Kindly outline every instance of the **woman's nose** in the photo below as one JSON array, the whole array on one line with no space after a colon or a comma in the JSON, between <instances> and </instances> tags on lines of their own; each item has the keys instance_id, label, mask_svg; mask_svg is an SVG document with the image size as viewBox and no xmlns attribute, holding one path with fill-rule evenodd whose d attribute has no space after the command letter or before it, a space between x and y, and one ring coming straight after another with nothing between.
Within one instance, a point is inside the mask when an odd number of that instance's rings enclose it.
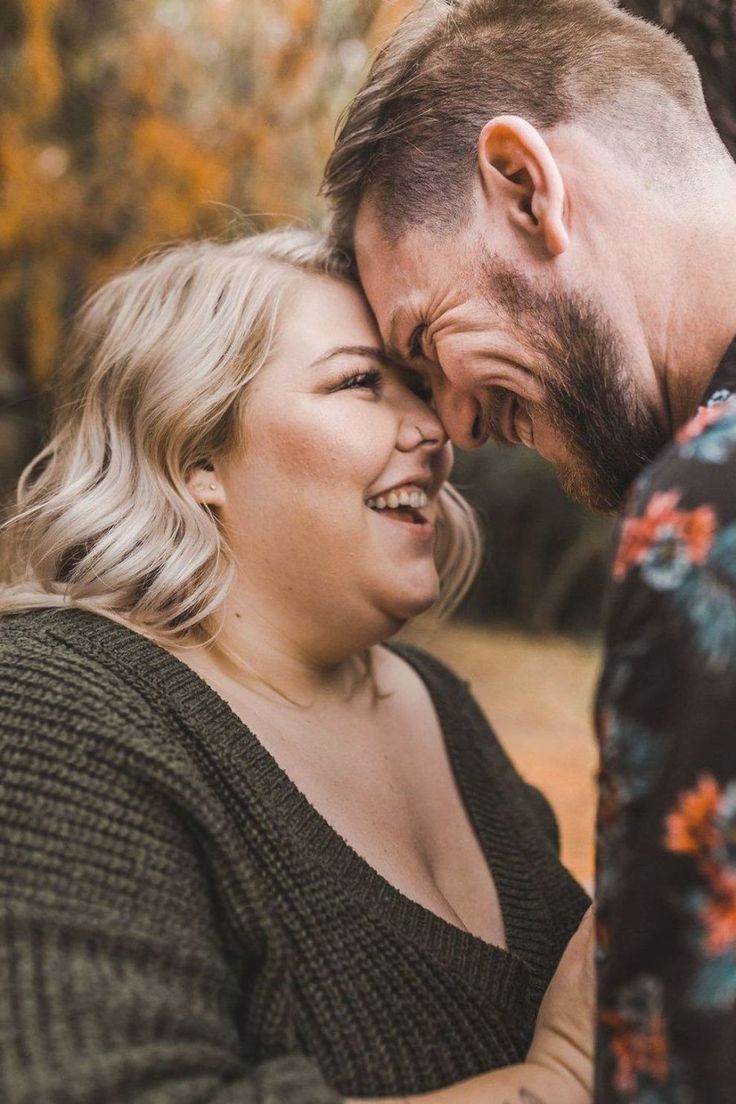
<instances>
[{"instance_id":1,"label":"woman's nose","mask_svg":"<svg viewBox=\"0 0 736 1104\"><path fill-rule=\"evenodd\" d=\"M401 451L411 451L420 447L426 447L428 451L440 451L448 441L448 436L438 415L422 399L417 399L410 410L407 410L401 424L398 441L398 446Z\"/></svg>"}]
</instances>

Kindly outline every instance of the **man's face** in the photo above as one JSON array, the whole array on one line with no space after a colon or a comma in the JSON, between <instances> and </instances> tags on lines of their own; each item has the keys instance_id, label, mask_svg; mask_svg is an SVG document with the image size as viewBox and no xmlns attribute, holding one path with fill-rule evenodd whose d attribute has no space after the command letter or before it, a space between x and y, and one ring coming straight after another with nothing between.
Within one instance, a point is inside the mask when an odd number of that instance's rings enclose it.
<instances>
[{"instance_id":1,"label":"man's face","mask_svg":"<svg viewBox=\"0 0 736 1104\"><path fill-rule=\"evenodd\" d=\"M427 372L431 381L436 407L452 440L462 448L477 448L489 437L501 442L533 446L556 467L567 493L591 508L607 512L620 509L630 483L669 439L652 397L642 388L623 336L598 303L577 291L545 290L536 274L504 261L463 227L452 235L427 227L410 228L397 242L387 240L370 206L363 204L356 227L356 252L361 279L389 351Z\"/></svg>"}]
</instances>

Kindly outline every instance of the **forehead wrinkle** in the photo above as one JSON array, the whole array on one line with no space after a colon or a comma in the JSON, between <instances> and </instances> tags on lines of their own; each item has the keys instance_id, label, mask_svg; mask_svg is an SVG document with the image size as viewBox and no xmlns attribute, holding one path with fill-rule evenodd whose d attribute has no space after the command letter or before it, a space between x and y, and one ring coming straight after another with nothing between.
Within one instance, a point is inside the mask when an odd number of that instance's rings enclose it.
<instances>
[{"instance_id":1,"label":"forehead wrinkle","mask_svg":"<svg viewBox=\"0 0 736 1104\"><path fill-rule=\"evenodd\" d=\"M404 362L408 359L407 354L408 350L401 350L398 340L398 330L409 321L415 319L419 320L420 312L416 306L409 301L405 301L398 304L390 313L387 328L385 347L388 354L398 360Z\"/></svg>"}]
</instances>

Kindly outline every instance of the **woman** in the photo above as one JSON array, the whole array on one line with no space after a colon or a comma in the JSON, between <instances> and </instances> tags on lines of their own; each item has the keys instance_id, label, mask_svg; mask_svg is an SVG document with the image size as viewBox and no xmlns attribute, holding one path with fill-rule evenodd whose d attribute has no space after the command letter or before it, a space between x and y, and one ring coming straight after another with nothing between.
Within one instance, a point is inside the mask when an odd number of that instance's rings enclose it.
<instances>
[{"instance_id":1,"label":"woman","mask_svg":"<svg viewBox=\"0 0 736 1104\"><path fill-rule=\"evenodd\" d=\"M4 529L7 564L0 619L0 756L6 785L0 805L6 982L0 989L5 1101L317 1101L430 1093L432 1100L500 1099L550 1086L556 1102L583 1100L589 1060L554 1051L578 1031L564 989L583 967L582 934L573 943L532 1040L539 1003L588 902L555 857L550 809L516 775L464 685L429 655L405 646L380 646L410 618L434 605L447 608L464 592L478 560L470 511L446 483L451 451L421 383L385 357L363 300L316 236L277 231L228 245L196 244L173 249L107 284L86 306L60 386L54 435L20 480L18 507Z\"/></svg>"}]
</instances>

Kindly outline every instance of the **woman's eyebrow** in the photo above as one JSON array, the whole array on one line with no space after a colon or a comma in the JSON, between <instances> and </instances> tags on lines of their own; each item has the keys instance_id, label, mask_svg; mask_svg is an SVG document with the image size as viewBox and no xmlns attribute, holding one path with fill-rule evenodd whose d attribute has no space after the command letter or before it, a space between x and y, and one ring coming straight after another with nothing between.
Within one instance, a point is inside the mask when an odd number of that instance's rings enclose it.
<instances>
[{"instance_id":1,"label":"woman's eyebrow","mask_svg":"<svg viewBox=\"0 0 736 1104\"><path fill-rule=\"evenodd\" d=\"M334 348L313 361L310 367L320 367L338 357L346 355L359 356L371 359L388 367L396 367L396 362L382 349L377 347L357 345L347 345Z\"/></svg>"}]
</instances>

